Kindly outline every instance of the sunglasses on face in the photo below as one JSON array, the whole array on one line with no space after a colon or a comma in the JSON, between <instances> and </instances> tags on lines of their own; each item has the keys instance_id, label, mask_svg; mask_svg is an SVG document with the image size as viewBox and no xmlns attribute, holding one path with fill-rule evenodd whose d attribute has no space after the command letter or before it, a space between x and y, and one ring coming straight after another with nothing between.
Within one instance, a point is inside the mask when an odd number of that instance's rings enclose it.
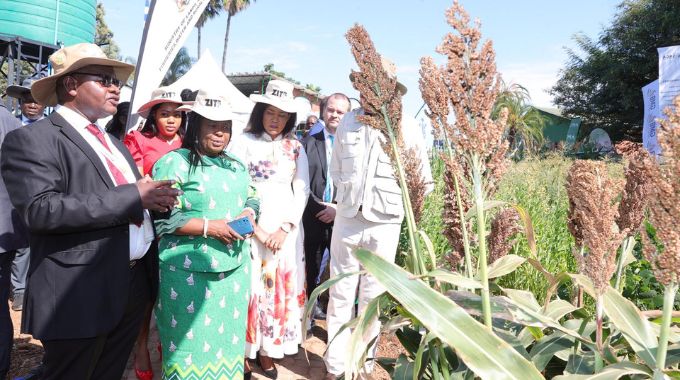
<instances>
[{"instance_id":1,"label":"sunglasses on face","mask_svg":"<svg viewBox=\"0 0 680 380\"><path fill-rule=\"evenodd\" d=\"M123 81L109 75L105 74L90 73L80 72L75 73L75 75L84 75L98 78L94 80L92 80L100 84L104 87L108 88L114 85L119 88L122 88Z\"/></svg>"}]
</instances>

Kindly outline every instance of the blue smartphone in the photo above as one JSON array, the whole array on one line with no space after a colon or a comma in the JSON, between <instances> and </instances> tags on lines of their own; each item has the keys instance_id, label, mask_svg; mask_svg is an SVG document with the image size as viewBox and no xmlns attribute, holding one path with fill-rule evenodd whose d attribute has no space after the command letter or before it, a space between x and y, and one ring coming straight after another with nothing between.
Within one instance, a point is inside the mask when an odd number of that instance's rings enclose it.
<instances>
[{"instance_id":1,"label":"blue smartphone","mask_svg":"<svg viewBox=\"0 0 680 380\"><path fill-rule=\"evenodd\" d=\"M228 225L236 232L240 235L244 237L254 233L254 229L248 217L241 217L243 218L236 219L229 222L228 221Z\"/></svg>"}]
</instances>

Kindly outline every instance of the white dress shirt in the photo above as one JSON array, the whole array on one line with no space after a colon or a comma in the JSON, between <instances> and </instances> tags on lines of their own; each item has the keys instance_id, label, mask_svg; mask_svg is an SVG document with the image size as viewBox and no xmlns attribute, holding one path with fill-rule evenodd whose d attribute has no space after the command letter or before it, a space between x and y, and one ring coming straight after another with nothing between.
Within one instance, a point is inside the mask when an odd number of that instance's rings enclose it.
<instances>
[{"instance_id":1,"label":"white dress shirt","mask_svg":"<svg viewBox=\"0 0 680 380\"><path fill-rule=\"evenodd\" d=\"M131 167L123 155L112 142L107 134L98 124L97 126L104 134L105 141L110 148L110 151L105 148L97 138L92 133L87 130L87 125L93 124L79 113L67 107L61 107L56 111L81 135L97 154L114 184L116 183L115 179L110 171L107 159L123 174L128 182L132 184L136 182L136 177ZM150 216L147 210L144 210L144 222L139 226L133 223L129 223L130 251L130 260L134 260L142 258L149 248L154 237Z\"/></svg>"}]
</instances>

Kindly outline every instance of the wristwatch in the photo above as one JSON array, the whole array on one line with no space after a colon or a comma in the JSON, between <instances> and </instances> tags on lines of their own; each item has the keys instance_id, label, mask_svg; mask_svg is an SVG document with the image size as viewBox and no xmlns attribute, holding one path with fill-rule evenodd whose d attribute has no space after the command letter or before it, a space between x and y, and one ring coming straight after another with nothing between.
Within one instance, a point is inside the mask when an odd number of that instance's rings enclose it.
<instances>
[{"instance_id":1,"label":"wristwatch","mask_svg":"<svg viewBox=\"0 0 680 380\"><path fill-rule=\"evenodd\" d=\"M290 233L291 231L291 224L289 223L283 223L282 225L281 223L280 229L286 233Z\"/></svg>"}]
</instances>

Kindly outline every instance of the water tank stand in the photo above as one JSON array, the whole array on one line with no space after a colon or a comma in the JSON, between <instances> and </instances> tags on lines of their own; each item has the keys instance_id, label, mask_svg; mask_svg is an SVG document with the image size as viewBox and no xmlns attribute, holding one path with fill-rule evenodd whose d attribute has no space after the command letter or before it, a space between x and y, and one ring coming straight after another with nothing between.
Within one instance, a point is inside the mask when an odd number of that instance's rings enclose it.
<instances>
[{"instance_id":1,"label":"water tank stand","mask_svg":"<svg viewBox=\"0 0 680 380\"><path fill-rule=\"evenodd\" d=\"M16 36L0 34L0 73L7 81L7 85L19 85L27 78L39 78L43 76L47 76L49 68L48 59L50 55L60 48L60 46L48 44ZM8 97L3 92L5 99L5 103L11 110L15 105L16 99ZM6 69L3 71L4 63L8 63Z\"/></svg>"}]
</instances>

